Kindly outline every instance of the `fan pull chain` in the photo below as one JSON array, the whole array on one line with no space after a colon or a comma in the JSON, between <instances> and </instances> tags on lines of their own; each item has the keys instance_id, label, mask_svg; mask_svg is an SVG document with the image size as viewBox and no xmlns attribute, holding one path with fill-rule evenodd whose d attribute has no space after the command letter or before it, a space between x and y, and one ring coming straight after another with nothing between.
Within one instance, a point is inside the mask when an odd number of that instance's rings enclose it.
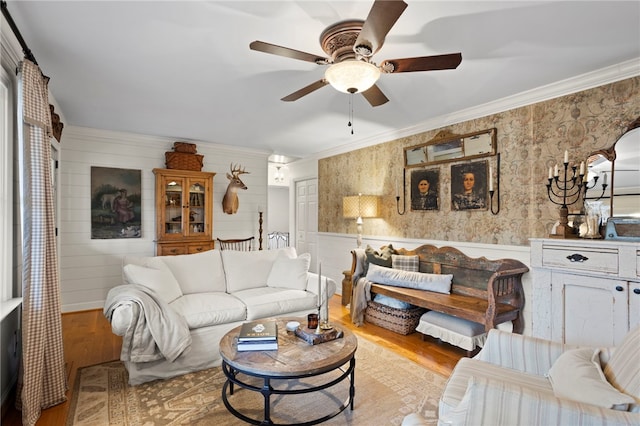
<instances>
[{"instance_id":1,"label":"fan pull chain","mask_svg":"<svg viewBox=\"0 0 640 426\"><path fill-rule=\"evenodd\" d=\"M354 134L353 117L353 93L350 93L349 98L349 116L348 127L351 127L351 132L352 136Z\"/></svg>"}]
</instances>

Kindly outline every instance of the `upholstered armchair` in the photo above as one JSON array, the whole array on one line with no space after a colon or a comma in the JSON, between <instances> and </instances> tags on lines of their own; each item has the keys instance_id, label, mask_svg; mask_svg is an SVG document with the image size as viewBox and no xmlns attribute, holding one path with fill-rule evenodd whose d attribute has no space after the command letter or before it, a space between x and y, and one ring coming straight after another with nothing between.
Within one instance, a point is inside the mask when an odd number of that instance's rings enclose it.
<instances>
[{"instance_id":1,"label":"upholstered armchair","mask_svg":"<svg viewBox=\"0 0 640 426\"><path fill-rule=\"evenodd\" d=\"M597 348L569 347L559 343L501 331L494 329L490 331L484 347L475 357L461 359L454 369L439 402L439 425L618 425L640 425L640 326L627 335L624 341L616 348ZM414 426L427 424L418 412L405 417L402 426Z\"/></svg>"}]
</instances>

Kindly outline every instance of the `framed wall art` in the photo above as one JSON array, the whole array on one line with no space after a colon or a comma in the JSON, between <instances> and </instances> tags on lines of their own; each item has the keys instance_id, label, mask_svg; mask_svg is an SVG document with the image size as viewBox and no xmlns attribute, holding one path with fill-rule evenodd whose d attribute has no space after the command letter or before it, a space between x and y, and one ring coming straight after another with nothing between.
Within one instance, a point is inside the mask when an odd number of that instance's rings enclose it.
<instances>
[{"instance_id":1,"label":"framed wall art","mask_svg":"<svg viewBox=\"0 0 640 426\"><path fill-rule=\"evenodd\" d=\"M141 238L141 216L142 211L141 200L141 170L101 167L91 166L91 239Z\"/></svg>"},{"instance_id":2,"label":"framed wall art","mask_svg":"<svg viewBox=\"0 0 640 426\"><path fill-rule=\"evenodd\" d=\"M456 164L451 166L451 209L455 211L466 210L487 210L487 204L488 184L487 175L488 161L471 162L462 164Z\"/></svg>"},{"instance_id":3,"label":"framed wall art","mask_svg":"<svg viewBox=\"0 0 640 426\"><path fill-rule=\"evenodd\" d=\"M460 135L444 131L438 133L433 139L426 143L420 145L409 147L404 149L405 159L405 167L419 167L434 164L438 164L466 159L471 159L494 155L496 152L496 128Z\"/></svg>"},{"instance_id":4,"label":"framed wall art","mask_svg":"<svg viewBox=\"0 0 640 426\"><path fill-rule=\"evenodd\" d=\"M439 210L439 169L433 169L429 170L421 169L416 169L411 172L411 180L410 184L411 192L411 210L414 211L435 210Z\"/></svg>"}]
</instances>

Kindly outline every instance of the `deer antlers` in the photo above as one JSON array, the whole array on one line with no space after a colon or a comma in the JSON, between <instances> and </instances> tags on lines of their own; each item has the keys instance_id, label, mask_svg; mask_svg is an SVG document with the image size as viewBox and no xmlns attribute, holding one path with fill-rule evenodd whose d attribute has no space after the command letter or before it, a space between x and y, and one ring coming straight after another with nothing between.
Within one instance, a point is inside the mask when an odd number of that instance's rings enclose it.
<instances>
[{"instance_id":1,"label":"deer antlers","mask_svg":"<svg viewBox=\"0 0 640 426\"><path fill-rule=\"evenodd\" d=\"M236 165L235 166L232 162L230 165L230 169L233 176L233 177L237 178L239 174L250 174L250 172L246 172L243 167L241 170L240 168L240 164Z\"/></svg>"}]
</instances>

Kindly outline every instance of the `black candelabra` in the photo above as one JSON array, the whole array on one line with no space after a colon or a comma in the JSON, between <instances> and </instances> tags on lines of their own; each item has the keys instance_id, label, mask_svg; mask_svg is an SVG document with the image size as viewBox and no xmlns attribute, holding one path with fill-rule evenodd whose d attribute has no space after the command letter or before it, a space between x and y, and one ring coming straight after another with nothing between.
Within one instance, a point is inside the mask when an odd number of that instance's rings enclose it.
<instances>
[{"instance_id":1,"label":"black candelabra","mask_svg":"<svg viewBox=\"0 0 640 426\"><path fill-rule=\"evenodd\" d=\"M565 150L564 165L564 174L561 180L556 164L553 174L550 167L548 182L546 185L549 199L553 204L560 205L560 218L554 234L550 234L550 237L563 238L573 238L577 237L572 227L568 226L568 206L577 203L581 197L583 186L586 186L586 182L583 182L584 176L584 163L581 164L579 175L577 172L577 165L572 165L569 169L569 163L567 153Z\"/></svg>"}]
</instances>

